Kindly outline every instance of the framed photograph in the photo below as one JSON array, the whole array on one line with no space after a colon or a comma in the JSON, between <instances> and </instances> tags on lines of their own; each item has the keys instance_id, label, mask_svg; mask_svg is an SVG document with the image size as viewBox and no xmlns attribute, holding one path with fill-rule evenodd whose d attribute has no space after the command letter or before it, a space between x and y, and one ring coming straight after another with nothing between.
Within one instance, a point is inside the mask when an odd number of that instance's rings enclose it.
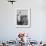
<instances>
[{"instance_id":1,"label":"framed photograph","mask_svg":"<svg viewBox=\"0 0 46 46\"><path fill-rule=\"evenodd\" d=\"M25 27L23 28L28 27L30 27L31 22L30 24L31 20L31 18L30 20L31 16L30 9L28 8L20 8L16 10L16 27L21 27L19 28Z\"/></svg>"}]
</instances>

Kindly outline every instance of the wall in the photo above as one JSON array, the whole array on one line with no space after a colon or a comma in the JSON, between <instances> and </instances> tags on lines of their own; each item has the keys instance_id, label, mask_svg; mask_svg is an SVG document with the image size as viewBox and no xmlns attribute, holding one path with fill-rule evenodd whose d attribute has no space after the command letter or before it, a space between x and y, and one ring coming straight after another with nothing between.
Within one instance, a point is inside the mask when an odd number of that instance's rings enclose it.
<instances>
[{"instance_id":1,"label":"wall","mask_svg":"<svg viewBox=\"0 0 46 46\"><path fill-rule=\"evenodd\" d=\"M46 1L44 0L17 0L16 4L15 2L13 6L11 3L7 2L7 0L0 0L0 40L12 40L10 39L14 40L17 36L18 32L25 32L30 34L31 36L30 37L34 40L40 41L41 40L46 40L46 35L45 37L46 33L46 5L45 7L46 3L45 4ZM31 27L29 28L16 28L16 24L15 26L16 23L15 19L16 21L16 8L31 8Z\"/></svg>"}]
</instances>

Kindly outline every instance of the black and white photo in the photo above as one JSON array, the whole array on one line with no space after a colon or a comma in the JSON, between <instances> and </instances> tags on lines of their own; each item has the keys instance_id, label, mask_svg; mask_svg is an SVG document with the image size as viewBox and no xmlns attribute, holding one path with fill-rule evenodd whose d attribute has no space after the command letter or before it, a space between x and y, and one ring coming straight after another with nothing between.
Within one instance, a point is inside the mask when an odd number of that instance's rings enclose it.
<instances>
[{"instance_id":1,"label":"black and white photo","mask_svg":"<svg viewBox=\"0 0 46 46\"><path fill-rule=\"evenodd\" d=\"M26 9L17 9L16 19L16 23L17 27L28 27L30 24L30 10Z\"/></svg>"},{"instance_id":2,"label":"black and white photo","mask_svg":"<svg viewBox=\"0 0 46 46\"><path fill-rule=\"evenodd\" d=\"M18 10L17 17L17 25L28 25L28 10Z\"/></svg>"}]
</instances>

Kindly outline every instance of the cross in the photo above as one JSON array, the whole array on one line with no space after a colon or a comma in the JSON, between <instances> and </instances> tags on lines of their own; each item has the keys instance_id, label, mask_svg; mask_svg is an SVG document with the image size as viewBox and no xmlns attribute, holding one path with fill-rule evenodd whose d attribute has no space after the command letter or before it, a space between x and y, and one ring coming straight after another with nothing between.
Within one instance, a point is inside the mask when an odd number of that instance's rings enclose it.
<instances>
[{"instance_id":1,"label":"cross","mask_svg":"<svg viewBox=\"0 0 46 46\"><path fill-rule=\"evenodd\" d=\"M13 4L13 3L17 1L13 1L9 0L11 1L7 1L10 2Z\"/></svg>"}]
</instances>

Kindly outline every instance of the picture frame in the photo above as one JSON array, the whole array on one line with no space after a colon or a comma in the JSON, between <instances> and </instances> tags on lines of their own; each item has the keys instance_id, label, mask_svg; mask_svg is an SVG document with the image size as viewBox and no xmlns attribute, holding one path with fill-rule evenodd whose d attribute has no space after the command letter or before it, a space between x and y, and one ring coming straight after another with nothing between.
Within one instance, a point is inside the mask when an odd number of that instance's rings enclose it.
<instances>
[{"instance_id":1,"label":"picture frame","mask_svg":"<svg viewBox=\"0 0 46 46\"><path fill-rule=\"evenodd\" d=\"M31 8L19 8L17 9L16 10L16 27L19 28L29 28L31 25Z\"/></svg>"}]
</instances>

